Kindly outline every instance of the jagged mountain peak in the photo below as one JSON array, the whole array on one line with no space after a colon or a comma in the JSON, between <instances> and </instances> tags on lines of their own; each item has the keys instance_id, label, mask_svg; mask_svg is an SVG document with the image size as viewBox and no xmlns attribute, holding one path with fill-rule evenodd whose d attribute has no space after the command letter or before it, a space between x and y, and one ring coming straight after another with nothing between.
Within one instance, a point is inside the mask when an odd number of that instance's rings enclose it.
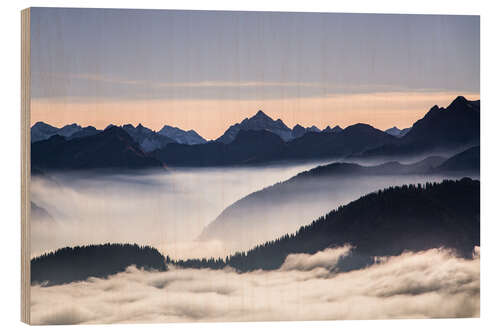
<instances>
[{"instance_id":1,"label":"jagged mountain peak","mask_svg":"<svg viewBox=\"0 0 500 333\"><path fill-rule=\"evenodd\" d=\"M259 110L253 117L249 118L245 118L241 123L237 123L229 127L222 136L217 139L216 141L228 144L233 141L240 130L254 130L252 131L266 130L271 132L281 137L282 140L287 141L293 139L292 133L291 129L287 127L281 119L274 120L263 112L262 110Z\"/></svg>"},{"instance_id":2,"label":"jagged mountain peak","mask_svg":"<svg viewBox=\"0 0 500 333\"><path fill-rule=\"evenodd\" d=\"M324 128L321 132L328 133L338 133L343 131L343 129L338 125L334 126L333 128L328 125L328 126Z\"/></svg>"},{"instance_id":3,"label":"jagged mountain peak","mask_svg":"<svg viewBox=\"0 0 500 333\"><path fill-rule=\"evenodd\" d=\"M450 106L454 105L467 104L469 101L463 96L457 96L450 104Z\"/></svg>"},{"instance_id":4,"label":"jagged mountain peak","mask_svg":"<svg viewBox=\"0 0 500 333\"><path fill-rule=\"evenodd\" d=\"M241 124L251 122L256 122L275 123L279 123L283 125L284 125L281 119L274 120L266 114L261 110L259 110L253 117L249 118L245 118L241 123Z\"/></svg>"},{"instance_id":5,"label":"jagged mountain peak","mask_svg":"<svg viewBox=\"0 0 500 333\"><path fill-rule=\"evenodd\" d=\"M308 128L308 129L314 132L321 132L321 130L317 127L314 125Z\"/></svg>"},{"instance_id":6,"label":"jagged mountain peak","mask_svg":"<svg viewBox=\"0 0 500 333\"><path fill-rule=\"evenodd\" d=\"M191 130L186 131L179 128L167 125L164 125L158 133L160 135L167 137L177 143L182 144L194 145L197 144L203 144L207 142L206 140L195 131L191 129Z\"/></svg>"},{"instance_id":7,"label":"jagged mountain peak","mask_svg":"<svg viewBox=\"0 0 500 333\"><path fill-rule=\"evenodd\" d=\"M271 118L261 110L257 110L259 111L253 116L256 117L264 117Z\"/></svg>"},{"instance_id":8,"label":"jagged mountain peak","mask_svg":"<svg viewBox=\"0 0 500 333\"><path fill-rule=\"evenodd\" d=\"M462 96L459 96L453 100L451 104L447 107L447 110L454 111L461 111L474 110L479 111L479 101L473 101L469 100Z\"/></svg>"}]
</instances>

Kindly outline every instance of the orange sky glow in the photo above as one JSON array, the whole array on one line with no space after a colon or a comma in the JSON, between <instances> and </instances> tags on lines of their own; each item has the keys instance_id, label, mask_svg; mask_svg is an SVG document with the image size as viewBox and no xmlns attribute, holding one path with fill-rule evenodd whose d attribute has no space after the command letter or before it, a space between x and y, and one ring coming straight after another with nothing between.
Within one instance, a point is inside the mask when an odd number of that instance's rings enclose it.
<instances>
[{"instance_id":1,"label":"orange sky glow","mask_svg":"<svg viewBox=\"0 0 500 333\"><path fill-rule=\"evenodd\" d=\"M315 125L321 129L329 125L338 125L344 127L357 123L366 123L382 130L395 126L402 128L408 127L423 116L434 105L445 107L458 95L462 95L471 100L479 99L479 93L458 92L398 92L334 95L323 97L292 98L257 100L233 100L229 99L217 100L164 100L160 99L144 100L101 100L89 98L80 101L69 98L35 99L31 100L31 124L42 121L58 127L77 122L81 126L92 125L101 130L110 124L121 125L129 123L136 125L140 123L154 130L159 130L165 125L175 126L186 130L193 129L207 139L217 139L229 126L255 114L258 110L262 110L274 119L281 118L291 129L296 123L306 126Z\"/></svg>"}]
</instances>

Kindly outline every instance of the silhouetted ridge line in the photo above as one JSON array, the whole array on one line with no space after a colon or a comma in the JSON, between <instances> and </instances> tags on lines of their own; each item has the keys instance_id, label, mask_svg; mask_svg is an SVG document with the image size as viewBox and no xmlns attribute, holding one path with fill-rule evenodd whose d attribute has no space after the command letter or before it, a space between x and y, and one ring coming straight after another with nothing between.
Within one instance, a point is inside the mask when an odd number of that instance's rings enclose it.
<instances>
[{"instance_id":1,"label":"silhouetted ridge line","mask_svg":"<svg viewBox=\"0 0 500 333\"><path fill-rule=\"evenodd\" d=\"M480 101L470 101L462 96L458 96L447 108L441 108L436 105L431 108L422 119L416 121L408 132L402 137L393 142L372 149L368 149L359 156L363 157L407 155L414 155L426 152L433 152L441 150L456 150L468 148L471 146L479 145L480 137Z\"/></svg>"},{"instance_id":2,"label":"silhouetted ridge line","mask_svg":"<svg viewBox=\"0 0 500 333\"><path fill-rule=\"evenodd\" d=\"M423 118L415 122L411 128L401 130L394 128L388 130L389 134L366 124L355 124L342 129L337 126L333 128L328 127L321 131L315 125L308 128L297 125L291 130L280 119L274 120L261 111L250 117L229 127L221 137L214 141L207 142L193 131L184 131L177 128L166 126L159 132L155 132L143 126L124 125L121 129L127 130L131 137L130 149L150 153L147 157L172 166L216 166L260 164L284 161L342 158L364 158L394 156L419 156L423 154L430 154L456 152L479 144L480 124L480 101L469 101L460 95L446 108L432 107ZM72 124L59 129L43 123L37 123L32 128L32 138L37 141L32 144L32 150L35 154L34 162L41 164L48 158L53 163L45 163L47 169L82 169L99 167L148 168L155 164L152 160L146 161L118 159L109 163L101 163L94 159L76 163L75 158L82 156L96 145L97 138L112 126L101 132L92 127L81 128L78 124ZM58 135L72 142L82 138L88 141L79 141L79 152L66 148L74 146L57 141ZM38 159L37 154L42 147L46 148ZM44 155L50 153L50 158Z\"/></svg>"},{"instance_id":3,"label":"silhouetted ridge line","mask_svg":"<svg viewBox=\"0 0 500 333\"><path fill-rule=\"evenodd\" d=\"M142 269L164 271L166 270L165 258L159 251L152 247L148 246L140 246L136 244L109 244L71 247L61 248L56 251L42 255L31 260L31 283L48 285L61 284L85 280L91 277L105 278L110 275L125 271L126 268L132 265Z\"/></svg>"},{"instance_id":4,"label":"silhouetted ridge line","mask_svg":"<svg viewBox=\"0 0 500 333\"><path fill-rule=\"evenodd\" d=\"M446 180L440 183L431 183L391 187L366 195L319 218L307 226L302 227L293 235L287 234L273 241L267 242L254 248L247 252L238 252L227 258L224 262L211 265L206 261L191 259L172 262L181 267L204 268L220 268L228 265L242 272L259 269L270 270L279 268L290 253L307 253L312 254L330 247L341 246L348 243L356 247L351 255L341 260L338 269L345 270L360 268L373 263L373 256L387 256L400 255L404 250L417 251L433 248L444 247L453 249L462 257L470 257L475 246L480 244L479 239L480 230L479 201L480 185L479 181L464 178L458 181Z\"/></svg>"},{"instance_id":5,"label":"silhouetted ridge line","mask_svg":"<svg viewBox=\"0 0 500 333\"><path fill-rule=\"evenodd\" d=\"M128 169L159 168L163 168L164 164L143 151L139 146L124 129L114 126L108 126L105 130L95 135L81 137L69 140L59 135L55 135L46 140L33 143L31 147L31 167L40 170L83 170L109 168Z\"/></svg>"}]
</instances>

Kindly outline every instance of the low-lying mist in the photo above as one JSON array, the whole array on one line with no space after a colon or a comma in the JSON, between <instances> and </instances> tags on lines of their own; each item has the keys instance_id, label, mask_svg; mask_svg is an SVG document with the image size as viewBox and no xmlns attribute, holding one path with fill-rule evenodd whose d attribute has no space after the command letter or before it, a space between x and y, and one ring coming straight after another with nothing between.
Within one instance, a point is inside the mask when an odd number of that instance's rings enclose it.
<instances>
[{"instance_id":1,"label":"low-lying mist","mask_svg":"<svg viewBox=\"0 0 500 333\"><path fill-rule=\"evenodd\" d=\"M51 219L37 219L38 214L32 215L31 234L31 251L33 256L62 247L67 246L113 242L125 242L152 245L157 247L173 257L186 257L224 255L229 251L221 242L213 241L200 243L195 241L205 225L214 219L229 205L247 194L288 178L318 165L317 163L304 163L302 164L247 168L188 168L172 169L168 172L157 172L130 174L92 172L78 173L57 173L42 177L33 176L31 184L31 200L48 214Z\"/></svg>"},{"instance_id":2,"label":"low-lying mist","mask_svg":"<svg viewBox=\"0 0 500 333\"><path fill-rule=\"evenodd\" d=\"M335 273L335 266L341 256L349 255L350 245L339 248L330 249L314 254L296 254L288 256L280 271L258 271L240 274L232 270L180 269L171 266L168 272L149 272L130 267L124 272L105 279L90 278L86 281L51 287L31 286L31 317L34 324L70 324L205 321L252 321L362 319L478 317L480 305L479 252L477 247L472 260L459 258L447 249L435 249L414 253L409 252L393 257L378 258L377 263L364 269L343 273Z\"/></svg>"},{"instance_id":3,"label":"low-lying mist","mask_svg":"<svg viewBox=\"0 0 500 333\"><path fill-rule=\"evenodd\" d=\"M248 249L263 242L275 239L287 233L293 233L302 226L309 224L321 216L368 193L392 186L430 182L439 182L448 177L440 175L417 175L369 176L346 175L335 177L322 177L302 179L274 186L252 195L241 200L228 208L210 225L204 231L201 239L208 240L217 240L234 250L239 248Z\"/></svg>"},{"instance_id":4,"label":"low-lying mist","mask_svg":"<svg viewBox=\"0 0 500 333\"><path fill-rule=\"evenodd\" d=\"M318 217L367 193L393 185L442 180L445 176L419 176L339 177L308 182L268 200L259 200L257 205L244 207L221 228L216 237L198 238L206 226L213 221L229 206L247 195L317 166L319 162L301 164L246 168L240 167L216 168L183 168L173 169L168 172L145 172L133 174L93 172L77 173L57 173L42 177L33 175L31 185L31 201L41 210L32 216L31 231L31 250L32 256L67 246L109 243L134 243L153 246L172 258L223 257L238 250L246 250L255 245L287 233L293 233L302 225L308 224Z\"/></svg>"}]
</instances>

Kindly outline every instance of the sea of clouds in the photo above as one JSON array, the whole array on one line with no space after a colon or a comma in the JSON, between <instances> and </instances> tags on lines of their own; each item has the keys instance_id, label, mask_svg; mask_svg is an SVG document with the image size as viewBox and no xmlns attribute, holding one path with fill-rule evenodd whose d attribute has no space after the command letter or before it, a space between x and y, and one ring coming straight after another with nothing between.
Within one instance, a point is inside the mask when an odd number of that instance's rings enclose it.
<instances>
[{"instance_id":1,"label":"sea of clouds","mask_svg":"<svg viewBox=\"0 0 500 333\"><path fill-rule=\"evenodd\" d=\"M285 205L274 207L265 206L266 217L249 215L247 219L241 218L234 224L244 225L253 222L255 218L272 221L267 227L272 233L261 227L246 229L242 237L238 237L238 229L228 229L224 239L196 240L204 228L210 223L227 207L248 194L289 178L300 172L311 169L319 163L285 165L247 168L240 167L224 168L185 168L173 169L168 172L155 172L130 174L82 173L74 172L51 174L46 177L33 177L31 184L31 200L50 215L54 221L39 221L33 216L31 227L31 251L32 257L67 246L108 243L135 243L154 246L168 256L175 258L223 257L240 250L244 250L287 233L293 233L302 225L308 224L320 216L367 193L389 186L429 181L440 181L441 177L428 176L376 177L347 177L333 181L311 182L306 190L312 194L308 197L299 196Z\"/></svg>"},{"instance_id":2,"label":"sea of clouds","mask_svg":"<svg viewBox=\"0 0 500 333\"><path fill-rule=\"evenodd\" d=\"M480 278L479 247L471 260L459 258L452 251L445 249L433 249L415 253L409 252L393 257L378 258L377 263L364 269L343 273L335 273L335 266L340 258L349 254L351 246L325 250L312 255L306 254L289 255L280 270L237 273L231 269L219 270L180 269L172 267L166 272L149 272L130 267L124 272L105 279L91 278L86 281L50 287L31 286L31 316L33 324L79 324L112 323L177 322L309 320L421 318L466 317L478 317L480 305Z\"/></svg>"},{"instance_id":3,"label":"sea of clouds","mask_svg":"<svg viewBox=\"0 0 500 333\"><path fill-rule=\"evenodd\" d=\"M239 167L225 168L187 168L171 169L167 172L113 173L72 172L51 174L44 177L33 177L31 183L31 200L38 206L46 210L53 219L53 223L33 219L31 225L31 251L33 257L60 247L111 242L135 243L154 246L173 257L224 256L232 251L217 241L200 243L195 241L205 226L212 221L229 205L248 194L289 178L318 164L312 162L308 163L248 168Z\"/></svg>"}]
</instances>

